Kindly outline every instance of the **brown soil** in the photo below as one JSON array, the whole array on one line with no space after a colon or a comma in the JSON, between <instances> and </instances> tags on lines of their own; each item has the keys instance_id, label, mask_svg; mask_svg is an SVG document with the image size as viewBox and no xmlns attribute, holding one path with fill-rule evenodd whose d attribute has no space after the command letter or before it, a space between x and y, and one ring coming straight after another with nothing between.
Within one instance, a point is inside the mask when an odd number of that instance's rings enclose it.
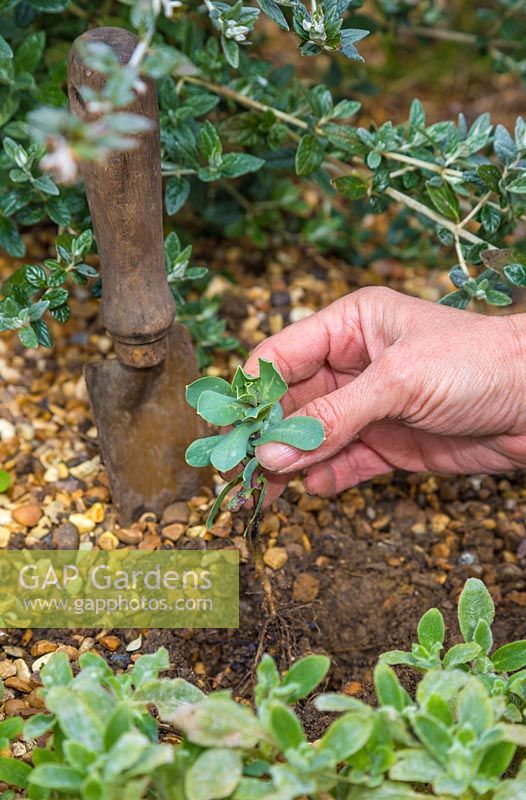
<instances>
[{"instance_id":1,"label":"brown soil","mask_svg":"<svg viewBox=\"0 0 526 800\"><path fill-rule=\"evenodd\" d=\"M496 644L526 636L526 548L524 476L454 478L398 474L352 489L332 501L308 496L297 479L262 520L262 547L283 547L288 558L284 566L269 573L279 607L277 620L266 617L262 592L242 538L243 521L225 512L213 537L202 528L211 496L205 492L187 503L186 531L176 547L195 548L237 546L242 556L240 628L236 630L144 630L140 651L131 653L125 649L138 631L115 631L111 649L100 631L10 631L0 639L0 660L21 657L32 667L38 642L45 640L69 646L74 660L87 636L115 669L126 669L139 653L150 652L163 645L169 649L174 672L208 688L231 687L236 695L250 696L256 659L263 650L275 655L282 670L294 659L312 651L328 653L333 662L328 685L365 699L372 699L372 670L380 653L391 648L407 648L415 637L418 618L428 607L439 606L449 625L449 645L459 639L455 618L456 599L466 578L476 575L486 582L497 604ZM96 502L102 503L104 519L80 539L97 546L103 532L121 535L108 494L104 469L96 463L91 473L75 478L75 467L97 456L97 444L81 379L81 367L86 358L99 357L108 344L95 319L96 305L79 294L74 319L64 330L56 328L57 346L55 353L25 353L13 337L5 340L0 356L4 362L0 399L3 417L16 426L17 437L1 445L0 462L16 476L7 506L13 508L32 502L40 506L47 521L30 530L16 523L8 523L9 547L56 547L70 514L86 512ZM251 273L239 270L240 249L225 247L217 249L217 264L237 277L235 286L219 276L213 278L231 327L249 347L290 319L296 308L316 309L360 284L385 282L412 293L431 298L441 291L438 276L387 262L378 263L373 270L353 270L343 263L311 260L297 248L254 257ZM138 524L139 547L172 547L163 533L163 522L149 517ZM310 734L315 737L324 722L307 703L302 711ZM31 714L32 696L12 688L7 697L21 698ZM45 470L53 463L62 464L60 478L50 482ZM236 363L236 357L226 357L220 369L227 375ZM409 673L403 677L409 687L413 679Z\"/></svg>"}]
</instances>

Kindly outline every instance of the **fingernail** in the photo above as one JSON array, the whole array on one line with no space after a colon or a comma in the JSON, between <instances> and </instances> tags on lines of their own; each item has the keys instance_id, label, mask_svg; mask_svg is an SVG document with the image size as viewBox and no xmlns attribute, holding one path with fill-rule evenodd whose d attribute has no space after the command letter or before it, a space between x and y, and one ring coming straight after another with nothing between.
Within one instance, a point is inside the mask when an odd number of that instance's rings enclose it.
<instances>
[{"instance_id":1,"label":"fingernail","mask_svg":"<svg viewBox=\"0 0 526 800\"><path fill-rule=\"evenodd\" d=\"M291 466L298 459L298 451L294 448L281 444L266 444L256 448L256 456L263 467L273 472L279 472L284 470Z\"/></svg>"}]
</instances>

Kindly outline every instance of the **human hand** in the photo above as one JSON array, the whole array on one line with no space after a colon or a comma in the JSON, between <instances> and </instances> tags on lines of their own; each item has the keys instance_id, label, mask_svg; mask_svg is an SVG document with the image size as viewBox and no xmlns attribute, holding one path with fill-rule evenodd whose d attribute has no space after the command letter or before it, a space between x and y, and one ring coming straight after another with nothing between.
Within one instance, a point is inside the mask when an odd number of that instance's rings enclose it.
<instances>
[{"instance_id":1,"label":"human hand","mask_svg":"<svg viewBox=\"0 0 526 800\"><path fill-rule=\"evenodd\" d=\"M324 426L326 439L319 449L305 453L284 444L266 444L256 450L257 457L269 473L269 502L280 494L291 475L305 471L305 487L310 493L328 496L394 469L466 474L507 471L526 466L526 316L490 317L437 305L382 288L365 288L340 299L323 310L292 325L258 345L246 363L246 372L257 374L258 357L273 361L290 387L282 402L285 415L299 414L317 417Z\"/></svg>"}]
</instances>

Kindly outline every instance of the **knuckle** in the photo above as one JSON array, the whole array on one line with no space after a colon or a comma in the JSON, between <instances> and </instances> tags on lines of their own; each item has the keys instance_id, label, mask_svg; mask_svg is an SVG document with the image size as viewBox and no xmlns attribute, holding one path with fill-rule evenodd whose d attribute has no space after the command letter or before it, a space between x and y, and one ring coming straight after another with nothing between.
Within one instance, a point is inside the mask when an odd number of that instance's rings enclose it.
<instances>
[{"instance_id":1,"label":"knuckle","mask_svg":"<svg viewBox=\"0 0 526 800\"><path fill-rule=\"evenodd\" d=\"M326 441L332 439L337 431L339 420L339 414L334 401L326 397L319 397L309 403L305 412L309 416L317 418L321 423L323 427Z\"/></svg>"}]
</instances>

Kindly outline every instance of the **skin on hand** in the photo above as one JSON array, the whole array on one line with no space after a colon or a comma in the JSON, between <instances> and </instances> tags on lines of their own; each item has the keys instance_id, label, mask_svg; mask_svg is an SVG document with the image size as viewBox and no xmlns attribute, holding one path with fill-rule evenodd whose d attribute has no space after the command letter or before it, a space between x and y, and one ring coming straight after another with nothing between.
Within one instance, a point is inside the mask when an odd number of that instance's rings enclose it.
<instances>
[{"instance_id":1,"label":"skin on hand","mask_svg":"<svg viewBox=\"0 0 526 800\"><path fill-rule=\"evenodd\" d=\"M290 387L282 402L286 416L298 414L316 417L323 423L326 439L319 449L307 453L283 444L268 444L256 449L257 457L269 473L268 503L278 496L292 475L305 472L305 487L310 493L329 496L396 468L415 471L470 474L507 471L526 466L526 316L489 317L434 304L382 288L365 288L340 299L323 310L292 325L258 345L244 367L250 374L258 374L258 357L272 360Z\"/></svg>"}]
</instances>

